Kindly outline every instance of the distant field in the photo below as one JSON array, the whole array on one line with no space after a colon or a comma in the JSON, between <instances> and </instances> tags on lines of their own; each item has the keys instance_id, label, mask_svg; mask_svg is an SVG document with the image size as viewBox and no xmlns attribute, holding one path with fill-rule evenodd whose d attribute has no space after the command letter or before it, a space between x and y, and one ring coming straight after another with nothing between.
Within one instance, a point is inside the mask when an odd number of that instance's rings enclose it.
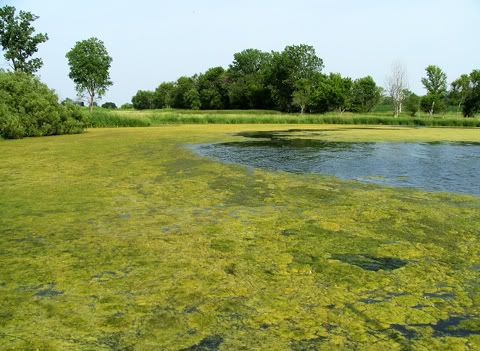
<instances>
[{"instance_id":1,"label":"distant field","mask_svg":"<svg viewBox=\"0 0 480 351\"><path fill-rule=\"evenodd\" d=\"M103 350L108 351L158 350L177 351L268 350L291 351L320 350L396 351L409 350L480 350L480 197L377 186L319 175L276 172L217 162L192 153L185 144L245 140L234 134L243 131L299 128L295 125L164 125L160 127L89 129L85 134L0 141L0 350L61 351ZM323 139L334 141L480 141L477 129L326 126L302 126L319 130ZM148 114L129 112L131 116Z\"/></svg>"},{"instance_id":2,"label":"distant field","mask_svg":"<svg viewBox=\"0 0 480 351\"><path fill-rule=\"evenodd\" d=\"M357 124L380 125L429 126L480 127L480 118L465 118L459 113L452 112L432 117L426 114L421 113L416 117L411 117L406 113L395 119L390 112L374 112L367 114L338 113L316 114L288 114L275 111L255 110L230 110L212 111L174 110L170 109L162 110L144 110L140 111L130 110L107 110L98 108L91 114L85 111L90 120L89 127L131 127L152 126L166 124L294 124Z\"/></svg>"}]
</instances>

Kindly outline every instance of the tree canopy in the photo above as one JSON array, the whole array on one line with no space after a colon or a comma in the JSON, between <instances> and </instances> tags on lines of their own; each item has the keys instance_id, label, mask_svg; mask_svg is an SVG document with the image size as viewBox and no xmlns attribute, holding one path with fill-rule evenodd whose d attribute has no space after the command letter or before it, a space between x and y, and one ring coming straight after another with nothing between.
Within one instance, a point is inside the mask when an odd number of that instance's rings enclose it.
<instances>
[{"instance_id":1,"label":"tree canopy","mask_svg":"<svg viewBox=\"0 0 480 351\"><path fill-rule=\"evenodd\" d=\"M48 35L44 33L39 33L35 34L35 29L31 23L35 21L39 17L29 12L21 11L17 16L15 7L11 6L5 6L0 9L0 43L4 52L4 57L11 63L13 70L32 74L39 70L42 66L43 62L41 58L31 58L38 50L38 45L48 40Z\"/></svg>"},{"instance_id":2,"label":"tree canopy","mask_svg":"<svg viewBox=\"0 0 480 351\"><path fill-rule=\"evenodd\" d=\"M89 104L91 110L97 97L101 97L113 83L110 79L109 71L112 60L107 51L103 42L96 38L89 38L89 39L77 42L73 48L66 54L70 68L69 76L73 81L79 94L87 93L89 97Z\"/></svg>"}]
</instances>

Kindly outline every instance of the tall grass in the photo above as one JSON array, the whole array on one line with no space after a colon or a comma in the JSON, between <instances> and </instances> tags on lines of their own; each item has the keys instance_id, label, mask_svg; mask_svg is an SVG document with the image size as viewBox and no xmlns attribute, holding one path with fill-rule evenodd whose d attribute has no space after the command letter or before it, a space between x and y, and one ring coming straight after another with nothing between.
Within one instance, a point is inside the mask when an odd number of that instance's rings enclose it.
<instances>
[{"instance_id":1,"label":"tall grass","mask_svg":"<svg viewBox=\"0 0 480 351\"><path fill-rule=\"evenodd\" d=\"M151 125L151 121L147 118L140 116L129 116L123 112L112 111L104 109L95 109L91 112L84 110L83 112L86 116L87 123L87 127L92 128L115 127L146 127Z\"/></svg>"},{"instance_id":2,"label":"tall grass","mask_svg":"<svg viewBox=\"0 0 480 351\"><path fill-rule=\"evenodd\" d=\"M257 110L247 111L230 110L226 111L161 110L130 111L95 109L91 114L85 110L88 115L89 127L142 127L167 124L331 124L374 125L418 126L459 127L480 127L480 118L464 118L452 113L438 117L421 116L417 117L412 117L405 115L394 117L387 113L381 113L377 112L366 115L360 115L348 113L342 114L331 113L322 115L318 114L288 114L275 111L261 111Z\"/></svg>"}]
</instances>

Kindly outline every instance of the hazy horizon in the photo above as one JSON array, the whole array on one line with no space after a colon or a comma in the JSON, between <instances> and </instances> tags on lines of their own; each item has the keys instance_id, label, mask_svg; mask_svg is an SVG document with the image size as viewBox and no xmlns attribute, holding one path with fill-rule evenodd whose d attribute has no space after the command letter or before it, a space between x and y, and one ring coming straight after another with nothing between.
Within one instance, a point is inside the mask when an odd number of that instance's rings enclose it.
<instances>
[{"instance_id":1,"label":"hazy horizon","mask_svg":"<svg viewBox=\"0 0 480 351\"><path fill-rule=\"evenodd\" d=\"M19 10L29 11L41 17L33 23L38 32L46 32L50 39L41 45L37 57L44 59L44 66L39 72L41 79L57 92L61 99L76 97L73 83L68 77L68 67L65 54L78 41L94 36L102 40L113 59L111 74L114 84L102 100L121 104L129 101L139 88L152 90L161 82L174 80L183 75L193 75L215 66L227 67L232 62L234 53L249 48L256 48L264 51L281 50L287 45L303 43L313 45L325 64L324 72L337 72L353 78L371 75L382 87L394 61L400 61L407 68L410 89L418 93L424 93L420 80L428 64L438 65L447 73L449 83L460 75L480 68L480 49L477 44L478 24L480 20L480 2L474 0L442 1L427 0L419 1L387 2L378 0L356 1L352 0L322 1L299 0L294 4L288 1L257 1L249 0L234 3L217 0L198 2L187 0L174 2L140 0L135 3L109 0L98 3L92 0L69 2L54 0L39 1L25 0L9 1L1 0L0 5L13 5ZM9 67L2 54L1 68Z\"/></svg>"}]
</instances>

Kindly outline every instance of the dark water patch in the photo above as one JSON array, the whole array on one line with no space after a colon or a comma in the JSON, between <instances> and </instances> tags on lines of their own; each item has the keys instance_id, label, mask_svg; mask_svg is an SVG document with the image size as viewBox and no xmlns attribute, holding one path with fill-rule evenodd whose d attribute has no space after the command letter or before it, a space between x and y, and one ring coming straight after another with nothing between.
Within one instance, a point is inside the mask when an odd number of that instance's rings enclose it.
<instances>
[{"instance_id":1,"label":"dark water patch","mask_svg":"<svg viewBox=\"0 0 480 351\"><path fill-rule=\"evenodd\" d=\"M443 337L447 336L454 337L468 337L472 335L480 335L480 319L478 316L467 315L463 316L451 316L447 318L442 320L438 320L436 324L412 324L408 327L427 327L432 328L434 337Z\"/></svg>"},{"instance_id":2,"label":"dark water patch","mask_svg":"<svg viewBox=\"0 0 480 351\"><path fill-rule=\"evenodd\" d=\"M364 298L362 299L359 300L359 301L366 304L373 304L385 302L385 300L381 299Z\"/></svg>"},{"instance_id":3,"label":"dark water patch","mask_svg":"<svg viewBox=\"0 0 480 351\"><path fill-rule=\"evenodd\" d=\"M413 329L409 328L407 327L409 326L398 324L391 324L389 328L401 334L405 338L410 340L418 337L418 332Z\"/></svg>"},{"instance_id":4,"label":"dark water patch","mask_svg":"<svg viewBox=\"0 0 480 351\"><path fill-rule=\"evenodd\" d=\"M64 291L59 290L55 289L55 283L49 283L46 288L41 289L36 292L33 296L42 298L46 298L59 296L64 294Z\"/></svg>"},{"instance_id":5,"label":"dark water patch","mask_svg":"<svg viewBox=\"0 0 480 351\"><path fill-rule=\"evenodd\" d=\"M439 321L432 327L435 331L434 336L446 336L463 337L467 337L471 335L480 335L480 320L476 320L469 316L458 316L456 317L450 317L444 320Z\"/></svg>"},{"instance_id":6,"label":"dark water patch","mask_svg":"<svg viewBox=\"0 0 480 351\"><path fill-rule=\"evenodd\" d=\"M299 234L299 231L295 229L285 229L281 231L281 235L289 237L287 236L295 236Z\"/></svg>"},{"instance_id":7,"label":"dark water patch","mask_svg":"<svg viewBox=\"0 0 480 351\"><path fill-rule=\"evenodd\" d=\"M342 261L342 262L357 266L363 269L371 271L377 271L382 270L391 271L402 267L406 265L408 261L392 257L376 257L371 255L359 254L336 254L331 256L332 259Z\"/></svg>"},{"instance_id":8,"label":"dark water patch","mask_svg":"<svg viewBox=\"0 0 480 351\"><path fill-rule=\"evenodd\" d=\"M219 335L213 335L207 337L203 339L198 343L187 348L182 349L182 351L218 351L221 345L224 341L223 337Z\"/></svg>"},{"instance_id":9,"label":"dark water patch","mask_svg":"<svg viewBox=\"0 0 480 351\"><path fill-rule=\"evenodd\" d=\"M409 295L408 293L402 292L389 292L385 293L380 291L379 292L375 291L371 291L368 296L358 300L361 302L367 304L372 304L388 302L392 300L393 298L403 296Z\"/></svg>"},{"instance_id":10,"label":"dark water patch","mask_svg":"<svg viewBox=\"0 0 480 351\"><path fill-rule=\"evenodd\" d=\"M190 305L191 306L186 306L183 311L183 313L187 314L191 314L197 312L198 312L198 308L196 306Z\"/></svg>"},{"instance_id":11,"label":"dark water patch","mask_svg":"<svg viewBox=\"0 0 480 351\"><path fill-rule=\"evenodd\" d=\"M434 292L430 293L424 293L423 296L425 298L431 298L448 299L452 299L456 297L455 293L451 292Z\"/></svg>"},{"instance_id":12,"label":"dark water patch","mask_svg":"<svg viewBox=\"0 0 480 351\"><path fill-rule=\"evenodd\" d=\"M198 154L228 163L242 164L247 166L298 173L315 173L335 176L344 179L350 179L368 183L406 187L414 187L432 191L444 191L480 195L480 188L477 181L480 170L480 143L462 142L415 143L399 142L334 142L321 140L317 135L318 131L306 132L300 137L292 131L262 132L243 133L239 134L253 139L242 142L233 142L213 144L201 144L189 146Z\"/></svg>"}]
</instances>

